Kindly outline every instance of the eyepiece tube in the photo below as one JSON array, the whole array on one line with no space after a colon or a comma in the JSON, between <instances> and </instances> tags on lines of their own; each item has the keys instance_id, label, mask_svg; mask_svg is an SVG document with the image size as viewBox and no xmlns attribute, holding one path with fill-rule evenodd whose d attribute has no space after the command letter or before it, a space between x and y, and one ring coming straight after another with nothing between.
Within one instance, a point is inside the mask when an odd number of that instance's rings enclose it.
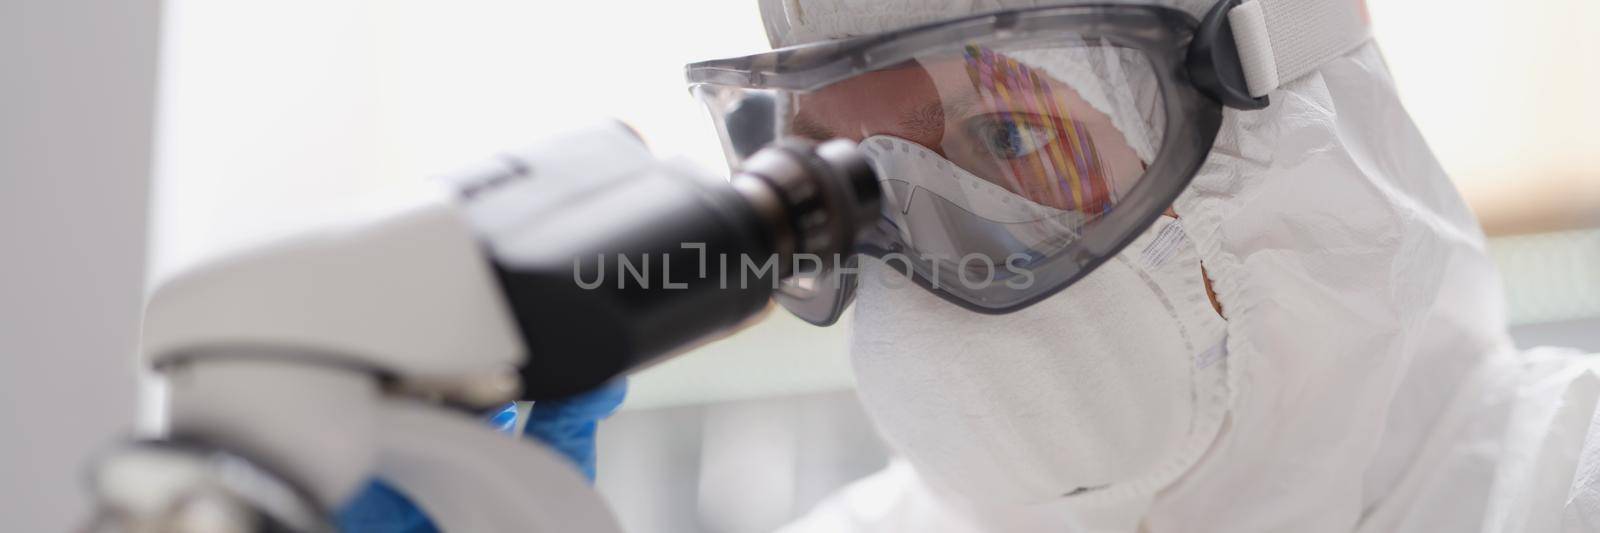
<instances>
[{"instance_id":1,"label":"eyepiece tube","mask_svg":"<svg viewBox=\"0 0 1600 533\"><path fill-rule=\"evenodd\" d=\"M765 223L778 231L777 247L781 276L786 278L794 274L798 262L793 257L801 253L826 260L847 254L853 249L856 235L877 217L880 191L871 168L852 142L840 139L820 144L799 138L788 138L776 142L747 159L735 173L731 181L735 189L745 196L750 206L770 211L762 213ZM813 267L815 262L807 262L801 267Z\"/></svg>"},{"instance_id":2,"label":"eyepiece tube","mask_svg":"<svg viewBox=\"0 0 1600 533\"><path fill-rule=\"evenodd\" d=\"M655 160L632 134L618 127L591 130L549 141L446 180L458 186L467 216L485 244L528 352L522 375L525 399L553 399L588 390L617 376L727 332L764 308L783 278L794 275L797 254L813 254L829 262L852 251L857 233L877 219L879 197L875 176L849 140L820 144L786 139L754 154L727 182L706 178L692 169Z\"/></svg>"}]
</instances>

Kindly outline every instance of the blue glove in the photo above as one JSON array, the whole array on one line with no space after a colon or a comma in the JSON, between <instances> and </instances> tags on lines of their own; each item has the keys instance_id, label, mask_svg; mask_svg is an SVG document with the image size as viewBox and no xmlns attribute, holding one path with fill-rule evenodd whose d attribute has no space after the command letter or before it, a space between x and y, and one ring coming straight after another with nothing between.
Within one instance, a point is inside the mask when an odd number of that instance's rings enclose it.
<instances>
[{"instance_id":1,"label":"blue glove","mask_svg":"<svg viewBox=\"0 0 1600 533\"><path fill-rule=\"evenodd\" d=\"M593 390L562 399L534 402L522 435L537 439L570 459L592 484L595 476L595 433L598 421L613 413L622 402L626 393L626 380L621 378ZM375 478L367 488L335 515L340 531L366 533L437 533L437 529L428 517L402 494ZM488 421L500 431L510 433L515 430L517 407L513 402L497 412Z\"/></svg>"},{"instance_id":2,"label":"blue glove","mask_svg":"<svg viewBox=\"0 0 1600 533\"><path fill-rule=\"evenodd\" d=\"M377 479L373 479L365 489L335 514L334 518L340 532L375 533L437 533L438 530L428 517L404 495Z\"/></svg>"},{"instance_id":3,"label":"blue glove","mask_svg":"<svg viewBox=\"0 0 1600 533\"><path fill-rule=\"evenodd\" d=\"M626 380L620 378L592 390L565 398L534 403L523 431L523 435L537 439L566 456L575 463L591 484L595 477L595 434L598 421L612 414L622 403L626 394Z\"/></svg>"}]
</instances>

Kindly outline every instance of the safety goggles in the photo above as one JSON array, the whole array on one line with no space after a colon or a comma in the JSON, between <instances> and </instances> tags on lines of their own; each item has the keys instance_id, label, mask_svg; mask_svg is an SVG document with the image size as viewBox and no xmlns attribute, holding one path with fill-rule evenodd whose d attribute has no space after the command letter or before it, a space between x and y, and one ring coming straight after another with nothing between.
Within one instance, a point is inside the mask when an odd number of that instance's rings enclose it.
<instances>
[{"instance_id":1,"label":"safety goggles","mask_svg":"<svg viewBox=\"0 0 1600 533\"><path fill-rule=\"evenodd\" d=\"M1240 3L1230 0L1218 4L1202 22L1182 11L1155 5L1121 4L1068 5L999 11L874 35L792 47L756 55L690 64L686 73L692 91L710 110L730 164L736 166L758 149L783 137L856 140L877 174L882 190L882 215L851 244L855 252L876 257L948 301L985 314L1017 310L1064 289L1119 252L1168 208L1196 174L1217 136L1224 106L1253 110L1267 105L1264 89L1248 80L1226 14ZM777 300L799 316L818 325L834 322L852 297L857 281L854 254L846 262L800 273L785 283Z\"/></svg>"}]
</instances>

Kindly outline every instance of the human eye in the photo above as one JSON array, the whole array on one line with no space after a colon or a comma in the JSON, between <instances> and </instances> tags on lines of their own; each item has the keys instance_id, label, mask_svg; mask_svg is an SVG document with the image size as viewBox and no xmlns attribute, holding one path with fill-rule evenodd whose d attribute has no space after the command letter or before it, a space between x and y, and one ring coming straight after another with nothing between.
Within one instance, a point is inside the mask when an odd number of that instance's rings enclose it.
<instances>
[{"instance_id":1,"label":"human eye","mask_svg":"<svg viewBox=\"0 0 1600 533\"><path fill-rule=\"evenodd\" d=\"M1057 138L1054 129L1031 120L1007 114L976 117L968 122L968 133L982 149L994 158L1008 160L1030 156Z\"/></svg>"}]
</instances>

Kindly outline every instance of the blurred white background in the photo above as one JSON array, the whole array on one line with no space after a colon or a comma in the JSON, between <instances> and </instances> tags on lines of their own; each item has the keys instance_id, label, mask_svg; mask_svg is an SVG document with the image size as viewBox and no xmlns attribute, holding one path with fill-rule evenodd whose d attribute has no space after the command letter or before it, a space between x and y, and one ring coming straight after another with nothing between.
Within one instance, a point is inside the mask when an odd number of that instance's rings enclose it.
<instances>
[{"instance_id":1,"label":"blurred white background","mask_svg":"<svg viewBox=\"0 0 1600 533\"><path fill-rule=\"evenodd\" d=\"M138 43L154 40L156 5L146 1L115 15L67 2L0 0L0 35L22 35L37 47L0 47L31 67L6 84L50 80L52 91L85 101L120 105L98 132L78 121L54 140L43 140L52 123L22 121L6 106L0 196L7 213L5 250L37 255L49 240L23 240L24 228L50 231L57 220L86 220L121 233L73 236L80 248L45 256L28 270L3 264L6 293L0 295L0 390L6 391L0 453L0 520L33 531L56 530L77 507L76 467L93 440L130 424L132 301L140 276L150 282L221 249L288 228L394 183L425 178L509 147L601 117L619 117L636 127L658 153L689 158L711 171L724 172L709 121L683 88L681 66L690 61L763 50L766 46L754 0L706 0L698 2L328 1L169 0L161 19L159 96L146 99L153 53ZM1600 4L1591 0L1541 0L1529 2L1370 0L1376 32L1412 115L1489 229L1506 275L1521 342L1600 343L1600 134L1600 104L1592 95L1600 84ZM626 412L602 430L601 486L631 531L757 531L797 514L831 487L882 464L882 451L852 403L844 328L812 329L779 312L757 328L637 375ZM140 148L146 101L157 109L147 270L130 244L141 228L113 210L88 209L69 200L41 204L49 189L19 189L28 175L50 169L52 179L85 178L59 194L116 194L127 213L142 209L142 159L97 151L75 158L66 146L116 134L114 146ZM22 331L59 314L30 315L55 294L84 307L103 301L112 315L72 326L76 339ZM26 106L65 113L86 108L58 105L42 90L23 93ZM114 167L63 175L60 158L95 160ZM77 286L71 265L86 265L109 287ZM92 63L71 53L79 43L115 49ZM116 259L86 264L96 241L116 248ZM95 178L125 185L97 189Z\"/></svg>"}]
</instances>

